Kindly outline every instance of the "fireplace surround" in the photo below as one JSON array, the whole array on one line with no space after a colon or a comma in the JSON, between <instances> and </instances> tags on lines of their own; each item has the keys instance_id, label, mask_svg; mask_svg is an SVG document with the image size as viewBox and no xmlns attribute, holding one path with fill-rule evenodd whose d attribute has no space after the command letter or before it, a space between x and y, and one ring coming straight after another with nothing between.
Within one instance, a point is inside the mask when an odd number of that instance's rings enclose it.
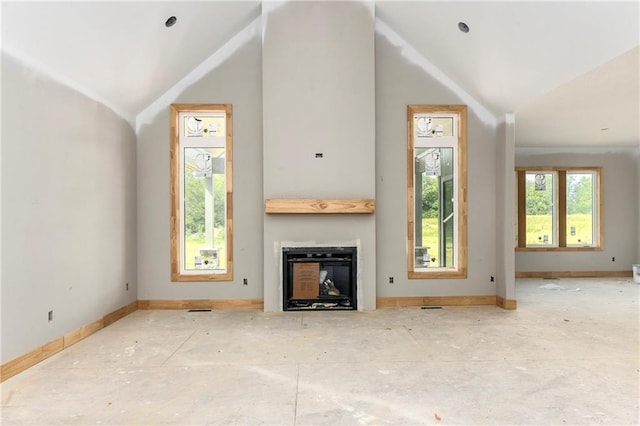
<instances>
[{"instance_id":1,"label":"fireplace surround","mask_svg":"<svg viewBox=\"0 0 640 426\"><path fill-rule=\"evenodd\" d=\"M360 303L362 289L358 285L360 278L358 262L358 245L329 245L313 244L301 246L282 246L281 253L281 310L286 311L293 311L312 310L317 311L340 310L361 310Z\"/></svg>"},{"instance_id":2,"label":"fireplace surround","mask_svg":"<svg viewBox=\"0 0 640 426\"><path fill-rule=\"evenodd\" d=\"M262 173L264 209L263 238L264 310L268 312L283 312L283 274L282 247L335 246L357 247L357 310L376 310L376 228L375 205L376 187L375 40L375 8L371 2L278 2L278 7L269 9L268 19L262 19L262 131ZM340 31L326 31L326 28L341 28L348 32L348 38Z\"/></svg>"},{"instance_id":3,"label":"fireplace surround","mask_svg":"<svg viewBox=\"0 0 640 426\"><path fill-rule=\"evenodd\" d=\"M358 310L357 283L357 247L350 247L282 247L282 305L284 311L315 310Z\"/></svg>"}]
</instances>

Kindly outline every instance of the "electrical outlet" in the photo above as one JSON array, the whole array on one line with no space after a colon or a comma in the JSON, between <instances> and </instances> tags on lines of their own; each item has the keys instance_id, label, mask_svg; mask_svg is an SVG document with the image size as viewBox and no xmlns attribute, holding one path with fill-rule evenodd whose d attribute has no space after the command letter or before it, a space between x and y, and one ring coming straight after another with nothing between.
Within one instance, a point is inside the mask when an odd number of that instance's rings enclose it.
<instances>
[{"instance_id":1,"label":"electrical outlet","mask_svg":"<svg viewBox=\"0 0 640 426\"><path fill-rule=\"evenodd\" d=\"M495 277L494 276L490 276L490 282L495 282Z\"/></svg>"},{"instance_id":2,"label":"electrical outlet","mask_svg":"<svg viewBox=\"0 0 640 426\"><path fill-rule=\"evenodd\" d=\"M612 262L615 262L615 257L612 257Z\"/></svg>"},{"instance_id":3,"label":"electrical outlet","mask_svg":"<svg viewBox=\"0 0 640 426\"><path fill-rule=\"evenodd\" d=\"M125 288L126 286L126 291L129 291L129 284L127 281Z\"/></svg>"},{"instance_id":4,"label":"electrical outlet","mask_svg":"<svg viewBox=\"0 0 640 426\"><path fill-rule=\"evenodd\" d=\"M394 282L394 277L389 277L389 283L393 284Z\"/></svg>"},{"instance_id":5,"label":"electrical outlet","mask_svg":"<svg viewBox=\"0 0 640 426\"><path fill-rule=\"evenodd\" d=\"M48 320L49 322L53 321L53 310L50 310L48 313Z\"/></svg>"},{"instance_id":6,"label":"electrical outlet","mask_svg":"<svg viewBox=\"0 0 640 426\"><path fill-rule=\"evenodd\" d=\"M248 285L248 280L247 278L243 278L243 285Z\"/></svg>"}]
</instances>

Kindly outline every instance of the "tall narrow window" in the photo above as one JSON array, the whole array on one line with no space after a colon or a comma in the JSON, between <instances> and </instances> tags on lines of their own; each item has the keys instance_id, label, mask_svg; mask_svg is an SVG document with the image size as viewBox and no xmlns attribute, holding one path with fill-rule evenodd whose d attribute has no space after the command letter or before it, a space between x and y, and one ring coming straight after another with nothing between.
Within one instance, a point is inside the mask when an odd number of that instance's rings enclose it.
<instances>
[{"instance_id":1,"label":"tall narrow window","mask_svg":"<svg viewBox=\"0 0 640 426\"><path fill-rule=\"evenodd\" d=\"M431 106L409 105L408 110L408 232L408 278L416 278L467 277L466 178L466 106Z\"/></svg>"},{"instance_id":2,"label":"tall narrow window","mask_svg":"<svg viewBox=\"0 0 640 426\"><path fill-rule=\"evenodd\" d=\"M528 168L517 168L518 190L518 250L589 250L600 249L602 245L601 224L601 168L595 167L532 167Z\"/></svg>"},{"instance_id":3,"label":"tall narrow window","mask_svg":"<svg viewBox=\"0 0 640 426\"><path fill-rule=\"evenodd\" d=\"M189 105L177 104L171 106L171 271L173 281L219 281L232 279L232 259L232 150L231 105Z\"/></svg>"}]
</instances>

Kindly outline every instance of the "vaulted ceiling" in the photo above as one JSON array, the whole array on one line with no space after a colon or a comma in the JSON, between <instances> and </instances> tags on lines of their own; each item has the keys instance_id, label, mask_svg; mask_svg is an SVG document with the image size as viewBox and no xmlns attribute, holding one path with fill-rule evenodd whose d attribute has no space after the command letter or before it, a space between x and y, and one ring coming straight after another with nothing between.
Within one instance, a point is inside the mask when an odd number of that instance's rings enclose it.
<instances>
[{"instance_id":1,"label":"vaulted ceiling","mask_svg":"<svg viewBox=\"0 0 640 426\"><path fill-rule=\"evenodd\" d=\"M517 146L574 146L637 147L640 142L639 2L542 2L375 1L377 21L398 36L498 119L506 113L514 113L516 118ZM145 109L206 60L226 46L230 40L261 15L264 2L253 1L93 2L2 2L2 49L14 57L108 106L131 122ZM170 15L178 18L175 25L167 29L165 22ZM458 29L458 22L465 22L470 30L465 34Z\"/></svg>"}]
</instances>

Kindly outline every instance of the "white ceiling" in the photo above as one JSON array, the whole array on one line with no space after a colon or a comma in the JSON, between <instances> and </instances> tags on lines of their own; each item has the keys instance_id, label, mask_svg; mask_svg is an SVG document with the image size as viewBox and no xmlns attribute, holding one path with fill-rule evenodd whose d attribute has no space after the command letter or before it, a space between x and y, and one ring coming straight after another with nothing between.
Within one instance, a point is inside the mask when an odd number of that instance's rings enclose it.
<instances>
[{"instance_id":1,"label":"white ceiling","mask_svg":"<svg viewBox=\"0 0 640 426\"><path fill-rule=\"evenodd\" d=\"M2 48L11 54L70 84L75 84L77 89L103 102L130 120L213 53L235 34L261 13L260 2L177 1L169 2L130 1L14 2L2 2ZM169 16L176 16L178 20L172 28L165 28L165 22Z\"/></svg>"},{"instance_id":2,"label":"white ceiling","mask_svg":"<svg viewBox=\"0 0 640 426\"><path fill-rule=\"evenodd\" d=\"M639 58L640 10L638 2L542 2L375 1L377 17L499 119L509 112L515 113L517 146L639 146ZM2 2L2 50L109 106L130 121L213 54L261 13L262 1L92 2ZM173 28L165 28L164 21L173 14L179 19ZM459 21L467 23L471 30L466 35L456 28Z\"/></svg>"},{"instance_id":3,"label":"white ceiling","mask_svg":"<svg viewBox=\"0 0 640 426\"><path fill-rule=\"evenodd\" d=\"M377 16L391 26L420 52L497 116L509 112L515 112L517 144L521 146L550 145L637 145L639 140L638 113L639 94L638 89L639 70L638 66L639 10L637 2L536 2L378 2L376 6ZM471 28L467 35L457 30L457 24L461 20ZM609 131L599 131L604 127L609 127Z\"/></svg>"}]
</instances>

